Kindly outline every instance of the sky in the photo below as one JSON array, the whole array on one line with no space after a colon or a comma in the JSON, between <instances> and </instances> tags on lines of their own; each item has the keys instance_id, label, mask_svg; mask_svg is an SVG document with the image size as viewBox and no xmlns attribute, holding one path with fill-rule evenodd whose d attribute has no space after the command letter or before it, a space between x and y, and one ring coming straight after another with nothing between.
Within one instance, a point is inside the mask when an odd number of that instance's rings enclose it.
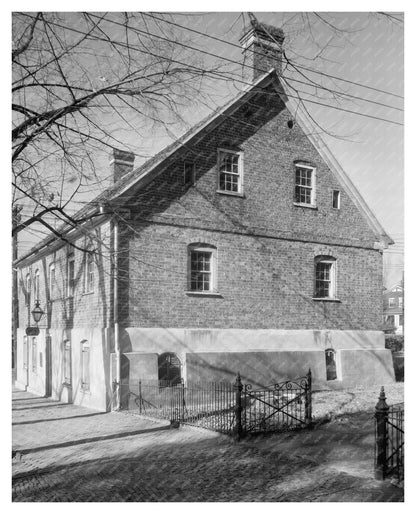
<instances>
[{"instance_id":1,"label":"sky","mask_svg":"<svg viewBox=\"0 0 416 514\"><path fill-rule=\"evenodd\" d=\"M372 13L331 13L253 12L258 20L285 29L285 48L289 57L297 64L318 72L302 71L321 86L350 96L334 99L320 87L313 89L294 80L306 81L303 77L289 68L284 72L291 86L302 91L309 112L326 142L384 228L396 243L385 254L385 285L389 287L402 278L404 237L404 145L403 114L404 78L404 25L400 14L383 15ZM165 25L187 39L187 43L202 51L196 54L207 67L215 62L222 64L226 73L238 74L242 60L239 39L248 16L239 12L172 13L167 19L177 25ZM165 131L152 131L139 138L135 132L125 135L127 146L137 154L151 156L171 141L172 135L177 136L207 114L218 105L222 105L246 85L241 81L210 80L210 97L198 106L198 98L193 99L192 106L184 107L182 113L188 125L174 128L169 137ZM22 251L26 249L41 236L25 233L20 239ZM103 161L100 165L103 175L108 173L108 163ZM192 29L207 35L197 34L186 29ZM82 201L89 200L88 195L83 195ZM74 202L73 211L81 204ZM345 110L357 112L353 115Z\"/></svg>"}]
</instances>

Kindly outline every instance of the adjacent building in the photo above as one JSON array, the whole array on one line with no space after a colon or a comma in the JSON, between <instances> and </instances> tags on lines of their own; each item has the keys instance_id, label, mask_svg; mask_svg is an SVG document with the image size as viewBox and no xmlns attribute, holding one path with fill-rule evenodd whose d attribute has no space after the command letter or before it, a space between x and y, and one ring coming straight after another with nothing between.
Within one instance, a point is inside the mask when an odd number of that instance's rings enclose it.
<instances>
[{"instance_id":1,"label":"adjacent building","mask_svg":"<svg viewBox=\"0 0 416 514\"><path fill-rule=\"evenodd\" d=\"M404 293L403 280L400 283L396 284L389 289L383 291L383 313L385 325L390 331L398 335L404 335Z\"/></svg>"},{"instance_id":2,"label":"adjacent building","mask_svg":"<svg viewBox=\"0 0 416 514\"><path fill-rule=\"evenodd\" d=\"M252 23L242 38L246 67L253 75L249 86L178 140L136 170L132 153L115 150L111 160L115 184L76 214L79 224L62 228L63 239L51 235L15 263L20 277L17 358L17 385L38 393L104 410L112 406L113 384L141 378L199 381L233 380L238 371L246 382L263 385L302 375L311 367L316 388L394 382L391 352L384 349L382 278L382 253L392 242L328 148L286 94L280 78L282 30ZM45 312L38 337L25 334L36 300Z\"/></svg>"}]
</instances>

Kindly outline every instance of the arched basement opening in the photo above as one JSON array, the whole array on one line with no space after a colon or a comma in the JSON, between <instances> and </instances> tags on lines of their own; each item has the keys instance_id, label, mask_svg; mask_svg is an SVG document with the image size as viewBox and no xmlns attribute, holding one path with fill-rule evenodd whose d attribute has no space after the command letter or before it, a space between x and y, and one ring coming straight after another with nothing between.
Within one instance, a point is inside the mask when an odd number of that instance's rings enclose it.
<instances>
[{"instance_id":1,"label":"arched basement opening","mask_svg":"<svg viewBox=\"0 0 416 514\"><path fill-rule=\"evenodd\" d=\"M169 382L169 385L175 385L181 383L181 363L176 354L171 352L167 352L158 356L158 377L159 381L164 381Z\"/></svg>"},{"instance_id":2,"label":"arched basement opening","mask_svg":"<svg viewBox=\"0 0 416 514\"><path fill-rule=\"evenodd\" d=\"M336 359L335 350L330 348L325 350L326 372L326 377L328 381L331 380L336 380L337 378Z\"/></svg>"}]
</instances>

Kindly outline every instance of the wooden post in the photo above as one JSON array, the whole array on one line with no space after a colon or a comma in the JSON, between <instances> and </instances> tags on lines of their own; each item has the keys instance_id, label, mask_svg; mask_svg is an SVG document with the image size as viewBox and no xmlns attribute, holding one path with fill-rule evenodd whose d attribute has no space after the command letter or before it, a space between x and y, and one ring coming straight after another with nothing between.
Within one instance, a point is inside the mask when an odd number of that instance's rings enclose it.
<instances>
[{"instance_id":1,"label":"wooden post","mask_svg":"<svg viewBox=\"0 0 416 514\"><path fill-rule=\"evenodd\" d=\"M386 472L387 446L387 439L388 435L387 430L387 423L389 407L386 402L386 398L383 386L381 388L379 400L375 407L376 429L376 448L375 471L375 478L379 480L384 480Z\"/></svg>"},{"instance_id":2,"label":"wooden post","mask_svg":"<svg viewBox=\"0 0 416 514\"><path fill-rule=\"evenodd\" d=\"M305 396L305 421L307 426L310 426L312 422L312 375L310 367L307 374L307 390Z\"/></svg>"},{"instance_id":3,"label":"wooden post","mask_svg":"<svg viewBox=\"0 0 416 514\"><path fill-rule=\"evenodd\" d=\"M235 434L236 440L238 441L241 439L243 431L242 422L242 395L243 385L242 385L240 373L238 373L236 379L234 386L236 390L235 399L236 397L235 414L236 421Z\"/></svg>"}]
</instances>

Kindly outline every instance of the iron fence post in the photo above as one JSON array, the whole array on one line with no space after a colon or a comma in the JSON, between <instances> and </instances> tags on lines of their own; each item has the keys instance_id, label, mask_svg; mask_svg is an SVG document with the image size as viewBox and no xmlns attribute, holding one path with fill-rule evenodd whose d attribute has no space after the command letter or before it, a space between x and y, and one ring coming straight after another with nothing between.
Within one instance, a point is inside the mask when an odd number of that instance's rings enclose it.
<instances>
[{"instance_id":1,"label":"iron fence post","mask_svg":"<svg viewBox=\"0 0 416 514\"><path fill-rule=\"evenodd\" d=\"M184 421L185 417L185 387L184 380L182 377L181 382L181 400L180 421Z\"/></svg>"},{"instance_id":2,"label":"iron fence post","mask_svg":"<svg viewBox=\"0 0 416 514\"><path fill-rule=\"evenodd\" d=\"M375 478L379 480L384 480L386 472L387 446L387 439L388 435L387 430L387 423L389 408L388 404L386 402L386 398L384 390L384 387L381 387L379 399L375 407L376 429L376 448L375 471Z\"/></svg>"},{"instance_id":3,"label":"iron fence post","mask_svg":"<svg viewBox=\"0 0 416 514\"><path fill-rule=\"evenodd\" d=\"M305 397L305 421L306 425L310 426L312 422L312 375L310 367L307 374L307 389Z\"/></svg>"},{"instance_id":4,"label":"iron fence post","mask_svg":"<svg viewBox=\"0 0 416 514\"><path fill-rule=\"evenodd\" d=\"M236 391L235 396L236 401L235 412L236 423L235 436L237 441L241 439L243 431L242 422L242 395L243 385L242 385L240 373L238 372L234 386Z\"/></svg>"},{"instance_id":5,"label":"iron fence post","mask_svg":"<svg viewBox=\"0 0 416 514\"><path fill-rule=\"evenodd\" d=\"M113 410L118 410L119 404L118 400L119 396L119 391L120 385L119 383L115 378L112 383L113 389Z\"/></svg>"}]
</instances>

